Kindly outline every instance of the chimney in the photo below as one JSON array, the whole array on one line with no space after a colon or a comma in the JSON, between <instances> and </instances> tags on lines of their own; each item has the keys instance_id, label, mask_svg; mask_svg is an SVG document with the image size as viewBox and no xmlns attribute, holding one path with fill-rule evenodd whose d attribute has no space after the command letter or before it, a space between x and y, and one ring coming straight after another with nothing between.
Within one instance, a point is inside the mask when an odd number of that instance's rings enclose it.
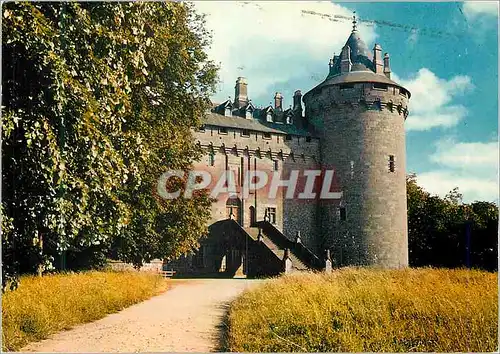
<instances>
[{"instance_id":1,"label":"chimney","mask_svg":"<svg viewBox=\"0 0 500 354\"><path fill-rule=\"evenodd\" d=\"M352 63L350 57L350 47L346 45L342 50L341 57L341 73L351 72Z\"/></svg>"},{"instance_id":2,"label":"chimney","mask_svg":"<svg viewBox=\"0 0 500 354\"><path fill-rule=\"evenodd\" d=\"M381 46L379 44L375 44L374 48L373 49L373 64L375 69L375 73L379 74L383 74L384 72L384 67L382 57L382 53L381 55L382 50Z\"/></svg>"},{"instance_id":3,"label":"chimney","mask_svg":"<svg viewBox=\"0 0 500 354\"><path fill-rule=\"evenodd\" d=\"M387 78L391 79L391 71L389 63L389 57L388 53L385 53L384 58L384 65L383 72Z\"/></svg>"},{"instance_id":4,"label":"chimney","mask_svg":"<svg viewBox=\"0 0 500 354\"><path fill-rule=\"evenodd\" d=\"M274 106L275 110L277 110L281 111L282 109L283 96L278 92L276 92L274 98L274 102L275 102Z\"/></svg>"},{"instance_id":5,"label":"chimney","mask_svg":"<svg viewBox=\"0 0 500 354\"><path fill-rule=\"evenodd\" d=\"M241 108L247 105L248 101L247 86L247 79L243 77L239 77L236 81L235 90L235 98L234 102L235 108Z\"/></svg>"},{"instance_id":6,"label":"chimney","mask_svg":"<svg viewBox=\"0 0 500 354\"><path fill-rule=\"evenodd\" d=\"M294 93L293 100L293 111L299 111L301 114L302 112L302 104L301 99L302 95L300 90L296 90Z\"/></svg>"}]
</instances>

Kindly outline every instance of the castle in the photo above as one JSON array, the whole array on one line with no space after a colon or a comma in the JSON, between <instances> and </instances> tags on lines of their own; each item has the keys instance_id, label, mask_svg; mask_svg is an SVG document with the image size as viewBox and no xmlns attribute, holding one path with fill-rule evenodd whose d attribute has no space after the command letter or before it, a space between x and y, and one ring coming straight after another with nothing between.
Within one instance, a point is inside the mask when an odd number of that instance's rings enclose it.
<instances>
[{"instance_id":1,"label":"castle","mask_svg":"<svg viewBox=\"0 0 500 354\"><path fill-rule=\"evenodd\" d=\"M293 94L293 106L284 110L282 94L276 92L273 105L258 108L248 99L248 81L242 77L237 78L234 99L213 106L203 119L203 125L194 131L194 137L206 154L193 169L204 169L214 176L223 174L226 170L233 171L236 178L236 192L213 203L208 237L202 241L196 254L169 261L165 266L181 273L223 274L230 276L241 273L251 276L272 275L295 270L312 269L321 270L350 265L368 265L391 268L408 266L408 239L405 170L405 137L404 122L408 114L409 91L391 79L389 57L377 43L370 52L360 37L354 18L352 31L340 54L330 59L328 75L325 80L302 96L300 89ZM287 188L279 188L275 198L270 198L267 189L251 190L245 196L243 175L249 171L264 171L269 174L280 173L283 179L290 178L292 171L325 170L334 170L335 178L334 189L339 197L331 200L286 198ZM307 183L302 173L298 184L303 186Z\"/></svg>"}]
</instances>

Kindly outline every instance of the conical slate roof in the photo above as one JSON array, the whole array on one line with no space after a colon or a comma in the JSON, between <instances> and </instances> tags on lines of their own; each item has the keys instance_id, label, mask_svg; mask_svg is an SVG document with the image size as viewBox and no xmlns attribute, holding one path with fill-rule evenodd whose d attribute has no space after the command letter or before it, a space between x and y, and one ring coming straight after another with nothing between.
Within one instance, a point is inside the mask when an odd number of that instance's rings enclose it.
<instances>
[{"instance_id":1,"label":"conical slate roof","mask_svg":"<svg viewBox=\"0 0 500 354\"><path fill-rule=\"evenodd\" d=\"M363 63L366 59L372 60L372 53L368 49L365 43L360 37L358 30L353 30L347 41L345 45L349 46L351 51L350 56L351 54L351 60L353 64L361 61L362 59ZM363 56L365 58L359 58Z\"/></svg>"}]
</instances>

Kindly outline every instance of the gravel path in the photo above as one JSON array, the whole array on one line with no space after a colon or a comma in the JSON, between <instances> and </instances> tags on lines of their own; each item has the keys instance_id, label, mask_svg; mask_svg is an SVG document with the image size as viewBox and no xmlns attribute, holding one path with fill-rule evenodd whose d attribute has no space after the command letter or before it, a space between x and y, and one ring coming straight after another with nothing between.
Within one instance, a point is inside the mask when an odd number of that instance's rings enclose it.
<instances>
[{"instance_id":1,"label":"gravel path","mask_svg":"<svg viewBox=\"0 0 500 354\"><path fill-rule=\"evenodd\" d=\"M178 280L173 279L173 287L164 293L144 302L137 304L97 321L77 326L73 329L55 334L48 339L26 346L20 351L53 352L208 352L217 350L219 343L219 326L227 308L228 303L243 291L260 283L260 280L232 279L212 279Z\"/></svg>"}]
</instances>

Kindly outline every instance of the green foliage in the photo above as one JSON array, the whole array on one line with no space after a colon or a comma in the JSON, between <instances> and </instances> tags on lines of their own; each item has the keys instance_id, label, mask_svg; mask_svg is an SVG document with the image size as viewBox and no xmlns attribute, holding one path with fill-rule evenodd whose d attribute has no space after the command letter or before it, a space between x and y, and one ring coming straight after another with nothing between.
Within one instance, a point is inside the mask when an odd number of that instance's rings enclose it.
<instances>
[{"instance_id":1,"label":"green foliage","mask_svg":"<svg viewBox=\"0 0 500 354\"><path fill-rule=\"evenodd\" d=\"M443 198L429 194L416 184L416 175L408 175L407 182L408 221L410 265L415 266L425 266L454 267L467 266L493 270L497 270L498 236L498 208L494 203L477 201L470 204L464 204L457 187Z\"/></svg>"},{"instance_id":2,"label":"green foliage","mask_svg":"<svg viewBox=\"0 0 500 354\"><path fill-rule=\"evenodd\" d=\"M154 193L161 172L171 169L188 170L200 153L191 138L190 128L199 125L199 119L208 106L208 98L214 89L217 68L208 60L204 51L210 40L202 18L194 12L191 5L179 3L74 3L5 3L2 9L3 55L2 158L3 162L2 185L3 229L3 258L4 280L16 272L33 272L41 267L47 271L62 254L73 260L84 252L97 262L112 248L120 258L139 264L151 258L171 256L186 252L197 246L199 238L206 232L205 222L209 212L210 200L201 193L192 200L161 201Z\"/></svg>"}]
</instances>

